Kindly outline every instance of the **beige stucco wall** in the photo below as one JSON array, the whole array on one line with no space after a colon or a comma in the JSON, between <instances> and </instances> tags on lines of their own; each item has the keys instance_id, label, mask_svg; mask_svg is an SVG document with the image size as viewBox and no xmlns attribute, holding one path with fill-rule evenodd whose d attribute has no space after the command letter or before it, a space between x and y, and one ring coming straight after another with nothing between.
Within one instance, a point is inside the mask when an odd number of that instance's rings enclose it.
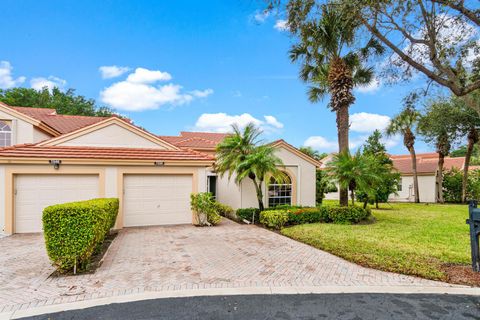
<instances>
[{"instance_id":1,"label":"beige stucco wall","mask_svg":"<svg viewBox=\"0 0 480 320\"><path fill-rule=\"evenodd\" d=\"M52 136L36 128L33 128L33 141L34 143L43 141L52 138Z\"/></svg>"},{"instance_id":2,"label":"beige stucco wall","mask_svg":"<svg viewBox=\"0 0 480 320\"><path fill-rule=\"evenodd\" d=\"M62 146L82 146L105 147L125 147L148 148L155 148L166 149L162 146L139 135L116 124L112 124L107 126L64 142L59 144Z\"/></svg>"},{"instance_id":3,"label":"beige stucco wall","mask_svg":"<svg viewBox=\"0 0 480 320\"><path fill-rule=\"evenodd\" d=\"M293 175L295 182L295 191L296 204L307 206L315 206L316 168L313 164L299 157L286 149L280 148L277 154L282 160L289 174ZM234 182L235 176L233 176L229 182L227 174L222 178L218 177L217 184L217 198L219 202L232 206L235 209L239 208L258 207L258 202L256 196L255 188L252 181L247 178L238 185ZM268 206L267 193L263 185L264 204Z\"/></svg>"},{"instance_id":4,"label":"beige stucco wall","mask_svg":"<svg viewBox=\"0 0 480 320\"><path fill-rule=\"evenodd\" d=\"M420 202L429 203L435 202L435 174L429 175L422 175L418 176L419 192L420 198ZM402 176L402 191L397 191L398 195L394 195L392 194L389 198L390 201L409 202L414 202L413 176Z\"/></svg>"},{"instance_id":5,"label":"beige stucco wall","mask_svg":"<svg viewBox=\"0 0 480 320\"><path fill-rule=\"evenodd\" d=\"M5 224L5 204L4 206L6 194L5 189L5 168L4 166L0 166L0 200L1 198L0 205L0 234L4 234Z\"/></svg>"}]
</instances>

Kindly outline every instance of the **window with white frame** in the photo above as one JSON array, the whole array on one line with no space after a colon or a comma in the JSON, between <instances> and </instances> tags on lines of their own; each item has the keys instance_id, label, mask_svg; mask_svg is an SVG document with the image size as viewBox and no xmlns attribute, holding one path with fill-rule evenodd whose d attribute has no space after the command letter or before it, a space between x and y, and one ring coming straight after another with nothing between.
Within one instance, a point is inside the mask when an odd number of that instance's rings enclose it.
<instances>
[{"instance_id":1,"label":"window with white frame","mask_svg":"<svg viewBox=\"0 0 480 320\"><path fill-rule=\"evenodd\" d=\"M397 191L402 191L402 181L403 183L402 178L399 178L397 187Z\"/></svg>"},{"instance_id":2,"label":"window with white frame","mask_svg":"<svg viewBox=\"0 0 480 320\"><path fill-rule=\"evenodd\" d=\"M285 173L285 178L283 182L278 182L272 177L270 180L268 187L268 207L274 207L280 205L292 205L292 182L290 177Z\"/></svg>"},{"instance_id":3,"label":"window with white frame","mask_svg":"<svg viewBox=\"0 0 480 320\"><path fill-rule=\"evenodd\" d=\"M0 120L0 147L6 147L11 145L12 136L12 132L11 127L7 122Z\"/></svg>"}]
</instances>

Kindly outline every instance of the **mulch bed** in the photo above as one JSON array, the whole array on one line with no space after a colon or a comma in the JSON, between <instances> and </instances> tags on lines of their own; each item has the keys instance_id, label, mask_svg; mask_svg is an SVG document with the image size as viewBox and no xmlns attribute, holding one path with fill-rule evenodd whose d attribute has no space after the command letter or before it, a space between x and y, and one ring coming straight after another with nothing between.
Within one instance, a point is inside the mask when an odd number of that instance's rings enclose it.
<instances>
[{"instance_id":1,"label":"mulch bed","mask_svg":"<svg viewBox=\"0 0 480 320\"><path fill-rule=\"evenodd\" d=\"M113 231L106 236L104 241L100 247L96 249L91 258L90 262L85 269L77 269L76 275L72 272L61 273L56 270L49 277L56 277L71 276L87 274L92 274L102 265L104 256L108 250L108 249L118 234L118 231Z\"/></svg>"},{"instance_id":2,"label":"mulch bed","mask_svg":"<svg viewBox=\"0 0 480 320\"><path fill-rule=\"evenodd\" d=\"M467 285L471 286L480 287L480 272L473 272L471 265L463 265L447 264L443 266L443 270L447 276L447 282L456 284Z\"/></svg>"}]
</instances>

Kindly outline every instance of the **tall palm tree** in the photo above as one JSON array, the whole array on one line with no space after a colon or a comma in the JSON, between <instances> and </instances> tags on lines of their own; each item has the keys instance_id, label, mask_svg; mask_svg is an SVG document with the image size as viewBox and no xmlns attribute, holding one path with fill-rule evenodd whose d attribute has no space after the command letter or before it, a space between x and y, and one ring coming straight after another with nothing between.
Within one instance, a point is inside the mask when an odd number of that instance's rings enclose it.
<instances>
[{"instance_id":1,"label":"tall palm tree","mask_svg":"<svg viewBox=\"0 0 480 320\"><path fill-rule=\"evenodd\" d=\"M331 174L332 178L338 182L339 186L342 186L350 190L352 206L355 204L355 190L360 190L369 196L373 196L376 190L376 186L381 182L380 172L379 167L382 165L372 156L362 154L360 150L357 150L356 154L352 155L348 152L343 152L335 155L332 160L328 165L327 170Z\"/></svg>"},{"instance_id":2,"label":"tall palm tree","mask_svg":"<svg viewBox=\"0 0 480 320\"><path fill-rule=\"evenodd\" d=\"M369 55L383 53L383 48L373 37L363 48L353 49L356 39L356 32L359 25L358 21L352 20L350 16L330 5L323 5L319 19L305 19L293 5L289 9L289 30L299 37L299 42L291 47L290 54L291 61L301 63L300 76L302 80L311 84L308 90L308 95L311 102L317 102L321 100L329 93L330 97L329 108L336 114L337 133L340 153L345 153L349 151L349 108L355 101L353 94L353 86L370 84L373 78L373 69L362 65ZM340 187L340 205L348 205L348 189Z\"/></svg>"},{"instance_id":3,"label":"tall palm tree","mask_svg":"<svg viewBox=\"0 0 480 320\"><path fill-rule=\"evenodd\" d=\"M250 179L254 185L256 192L257 199L260 210L264 210L263 195L263 188L267 177L271 177L280 182L285 180L286 176L279 168L283 166L282 160L275 155L275 148L268 144L262 144L258 139L262 131L253 124L248 124L243 131L236 125L233 126L233 134L226 137L222 142L217 145L215 170L221 177L227 173L229 179L235 174L235 181L238 185L246 178Z\"/></svg>"},{"instance_id":4,"label":"tall palm tree","mask_svg":"<svg viewBox=\"0 0 480 320\"><path fill-rule=\"evenodd\" d=\"M415 202L418 203L420 202L417 170L417 163L415 150L414 146L415 140L415 133L416 127L420 118L420 113L411 106L407 106L398 114L392 118L386 130L387 135L391 136L399 134L403 135L403 142L410 154L412 163L412 168L414 184L414 192Z\"/></svg>"}]
</instances>

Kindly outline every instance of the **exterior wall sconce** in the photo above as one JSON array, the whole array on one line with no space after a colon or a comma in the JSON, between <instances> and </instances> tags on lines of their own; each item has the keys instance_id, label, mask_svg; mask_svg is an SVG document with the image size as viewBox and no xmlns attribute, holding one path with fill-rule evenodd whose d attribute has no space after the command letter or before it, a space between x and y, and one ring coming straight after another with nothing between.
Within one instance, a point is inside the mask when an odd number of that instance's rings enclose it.
<instances>
[{"instance_id":1,"label":"exterior wall sconce","mask_svg":"<svg viewBox=\"0 0 480 320\"><path fill-rule=\"evenodd\" d=\"M52 166L53 164L54 169L59 169L60 165L62 161L60 160L49 160L49 162Z\"/></svg>"},{"instance_id":2,"label":"exterior wall sconce","mask_svg":"<svg viewBox=\"0 0 480 320\"><path fill-rule=\"evenodd\" d=\"M163 161L155 161L154 164L156 166L164 166L165 164L165 162Z\"/></svg>"}]
</instances>

